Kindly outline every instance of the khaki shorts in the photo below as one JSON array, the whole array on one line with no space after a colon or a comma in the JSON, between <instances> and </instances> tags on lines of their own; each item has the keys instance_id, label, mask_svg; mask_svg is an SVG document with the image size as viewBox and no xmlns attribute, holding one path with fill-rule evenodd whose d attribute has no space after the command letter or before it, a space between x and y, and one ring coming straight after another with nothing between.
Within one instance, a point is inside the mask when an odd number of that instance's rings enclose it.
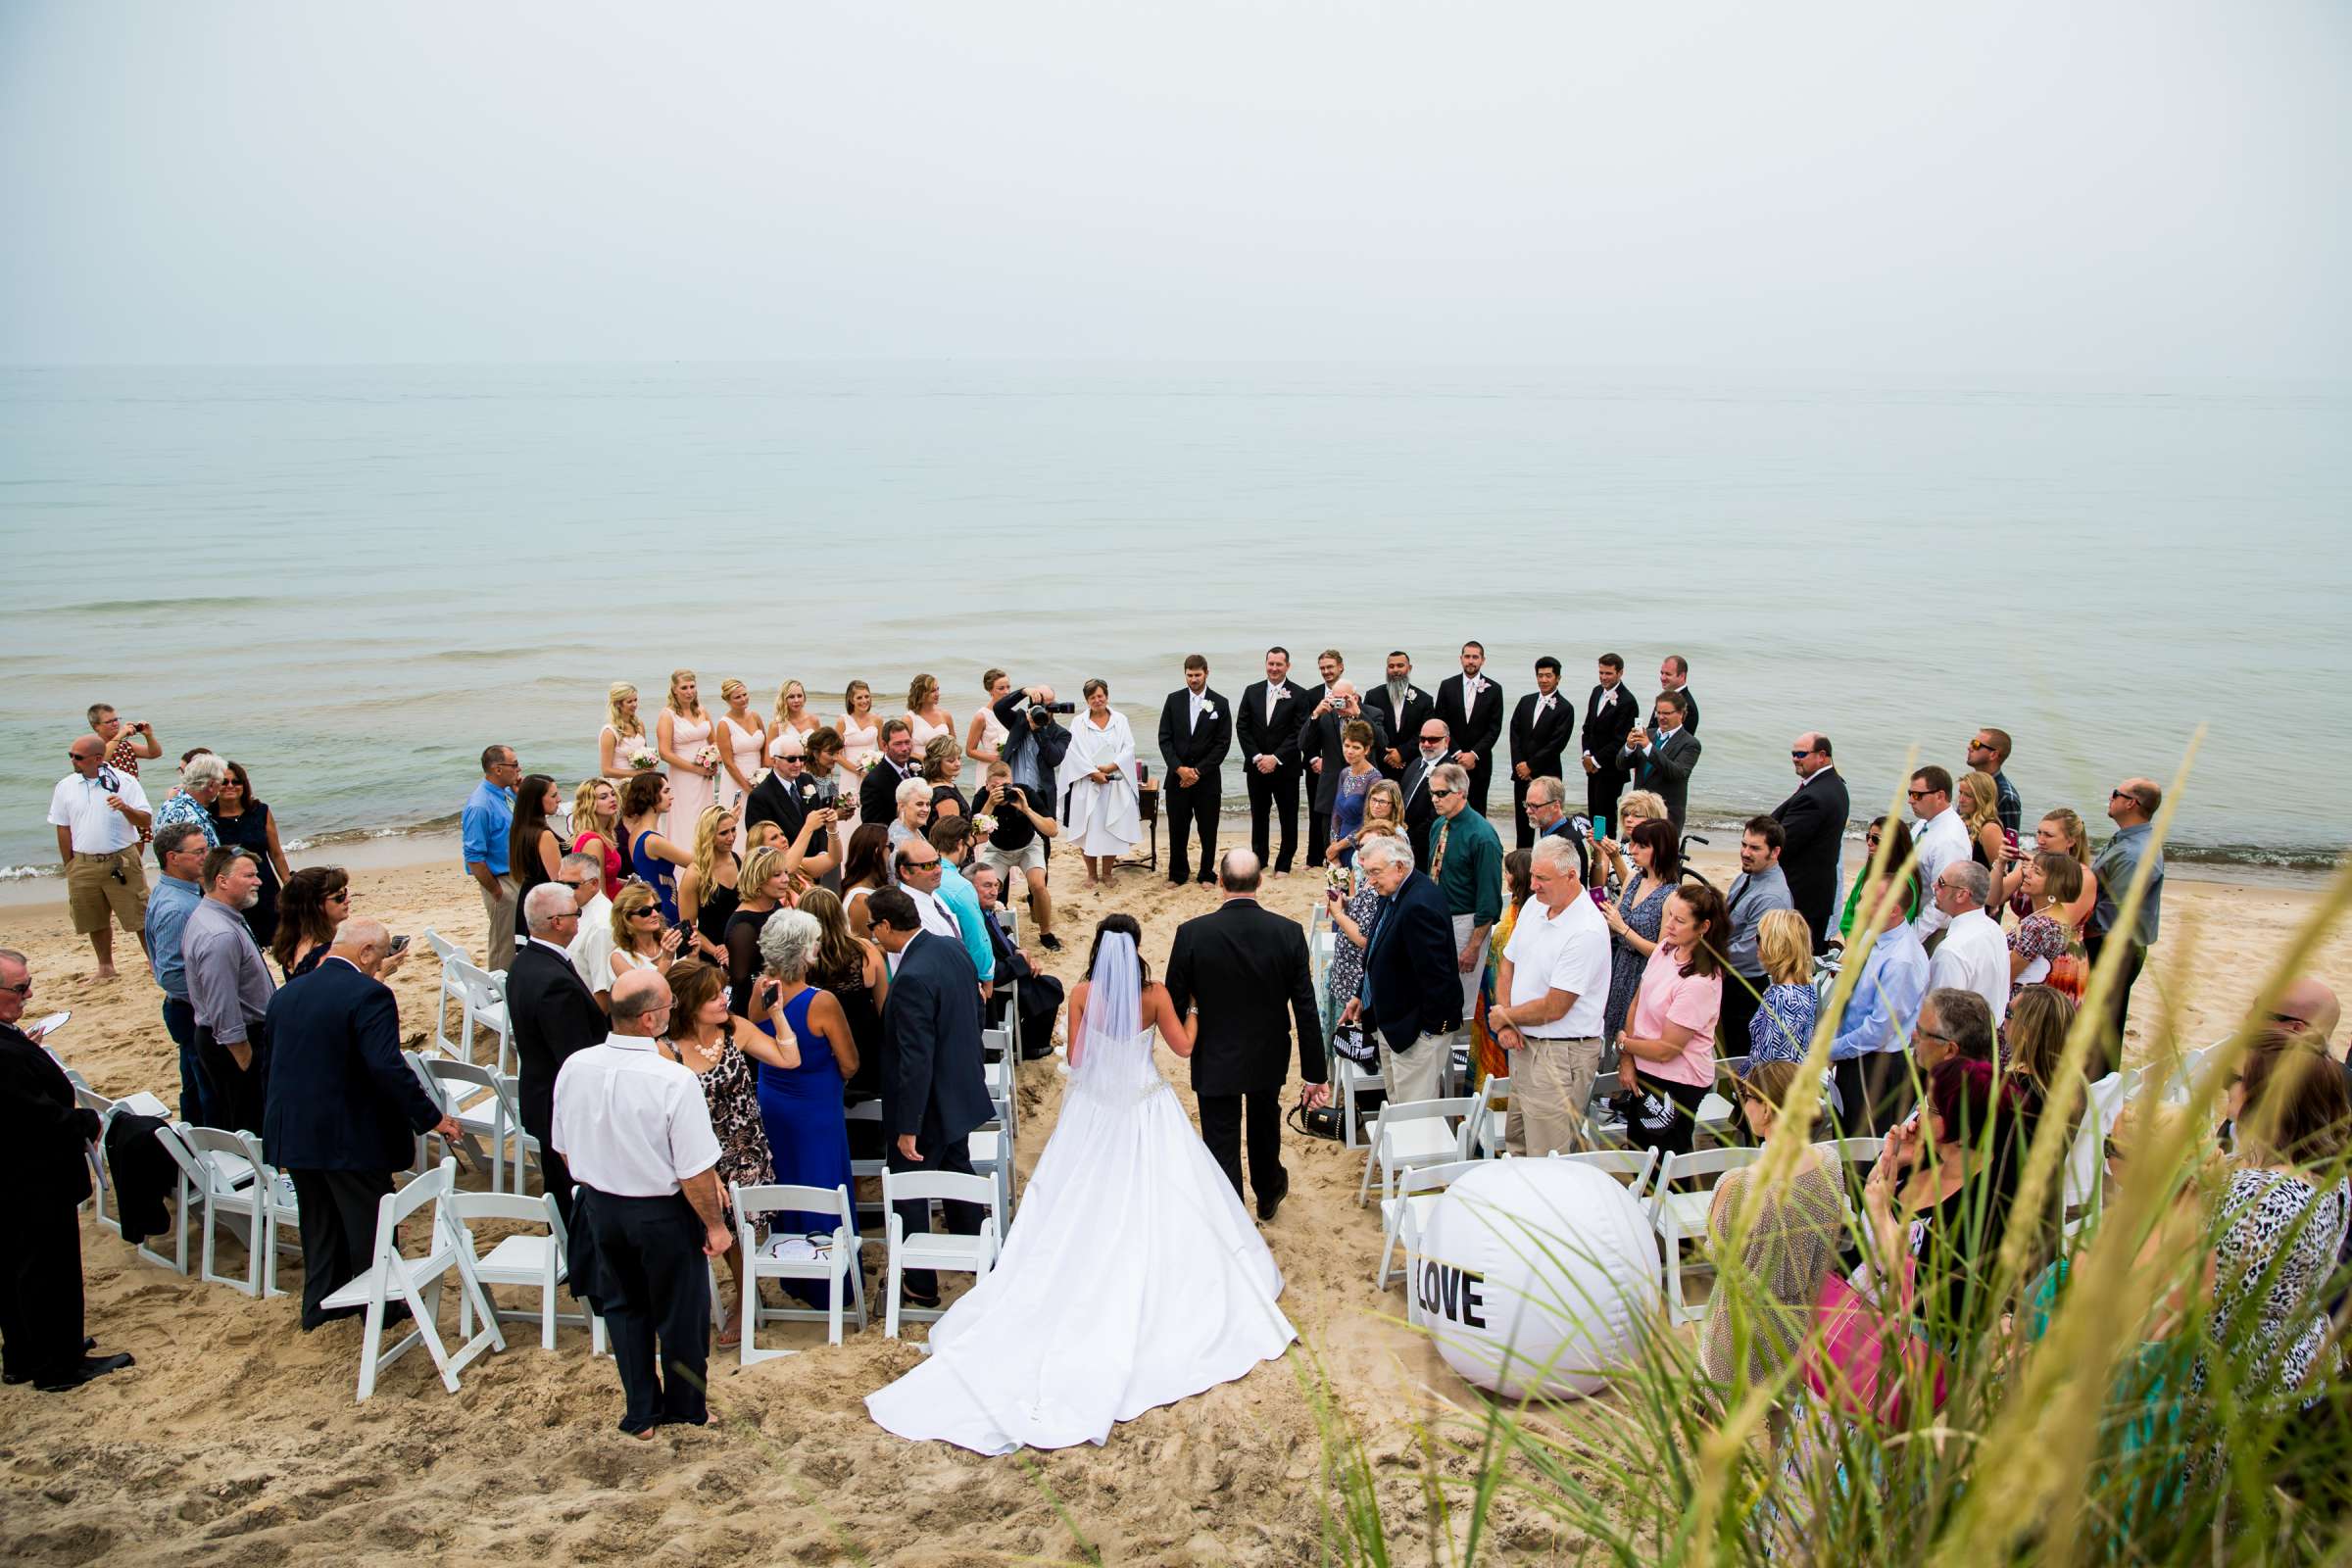
<instances>
[{"instance_id":1,"label":"khaki shorts","mask_svg":"<svg viewBox=\"0 0 2352 1568\"><path fill-rule=\"evenodd\" d=\"M148 892L138 849L135 844L107 856L74 855L66 871L70 910L76 935L90 935L105 929L110 908L121 929L136 934L142 930Z\"/></svg>"},{"instance_id":2,"label":"khaki shorts","mask_svg":"<svg viewBox=\"0 0 2352 1568\"><path fill-rule=\"evenodd\" d=\"M1018 852L1007 852L997 848L993 843L983 840L977 850L975 859L979 862L1008 876L1017 871L1042 870L1047 862L1046 841L1040 837L1033 839Z\"/></svg>"}]
</instances>

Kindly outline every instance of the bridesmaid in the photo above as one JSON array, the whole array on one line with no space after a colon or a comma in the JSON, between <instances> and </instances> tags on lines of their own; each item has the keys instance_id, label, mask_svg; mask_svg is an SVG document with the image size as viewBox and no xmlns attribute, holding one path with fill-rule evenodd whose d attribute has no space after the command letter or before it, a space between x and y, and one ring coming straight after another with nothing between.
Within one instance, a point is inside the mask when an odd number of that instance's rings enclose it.
<instances>
[{"instance_id":1,"label":"bridesmaid","mask_svg":"<svg viewBox=\"0 0 2352 1568\"><path fill-rule=\"evenodd\" d=\"M772 915L760 932L760 946L767 976L756 987L750 1016L752 1023L774 1034L780 1049L788 1040L798 1047L799 1066L791 1070L762 1065L759 1073L759 1101L780 1184L855 1190L845 1116L845 1086L858 1068L858 1054L848 1017L836 998L808 984L807 975L819 955L823 929L814 915L791 908ZM771 1220L784 1235L829 1234L839 1222L837 1215L786 1210ZM805 1298L816 1289L814 1282L791 1281L787 1286Z\"/></svg>"},{"instance_id":2,"label":"bridesmaid","mask_svg":"<svg viewBox=\"0 0 2352 1568\"><path fill-rule=\"evenodd\" d=\"M720 965L725 962L724 935L729 917L738 906L741 860L733 849L741 814L726 806L708 807L698 824L692 862L680 876L676 887L679 923L685 928L684 947L690 955Z\"/></svg>"},{"instance_id":3,"label":"bridesmaid","mask_svg":"<svg viewBox=\"0 0 2352 1568\"><path fill-rule=\"evenodd\" d=\"M817 717L808 711L806 690L800 681L788 679L780 686L776 700L774 720L769 727L771 746L782 739L788 730L806 745L808 736L820 725Z\"/></svg>"},{"instance_id":4,"label":"bridesmaid","mask_svg":"<svg viewBox=\"0 0 2352 1568\"><path fill-rule=\"evenodd\" d=\"M663 833L672 838L691 836L704 808L713 804L718 767L713 723L699 701L697 678L692 669L680 668L671 673L667 700L656 725L659 756L670 771L672 801Z\"/></svg>"},{"instance_id":5,"label":"bridesmaid","mask_svg":"<svg viewBox=\"0 0 2352 1568\"><path fill-rule=\"evenodd\" d=\"M842 792L850 804L843 825L846 834L859 825L855 807L862 778L880 753L879 739L880 721L873 712L870 687L863 680L852 680L845 690L845 713L834 727L842 738L843 750L840 766L846 776Z\"/></svg>"},{"instance_id":6,"label":"bridesmaid","mask_svg":"<svg viewBox=\"0 0 2352 1568\"><path fill-rule=\"evenodd\" d=\"M994 712L994 704L1011 690L1009 676L1003 669L991 668L982 677L986 700L975 712L968 727L963 749L966 756L977 767L980 777L984 779L987 765L1001 760L1001 750L1009 733Z\"/></svg>"},{"instance_id":7,"label":"bridesmaid","mask_svg":"<svg viewBox=\"0 0 2352 1568\"><path fill-rule=\"evenodd\" d=\"M623 865L619 820L619 794L613 782L601 776L582 781L573 797L572 823L575 831L570 851L598 857L602 864L605 896L610 899L618 893Z\"/></svg>"},{"instance_id":8,"label":"bridesmaid","mask_svg":"<svg viewBox=\"0 0 2352 1568\"><path fill-rule=\"evenodd\" d=\"M257 946L268 950L276 932L279 891L293 871L279 842L275 820L267 805L253 798L249 776L243 764L229 760L212 808L220 844L246 848L254 853L261 871L261 891L259 901L243 914Z\"/></svg>"},{"instance_id":9,"label":"bridesmaid","mask_svg":"<svg viewBox=\"0 0 2352 1568\"><path fill-rule=\"evenodd\" d=\"M608 719L600 733L600 775L608 779L623 781L644 769L632 768L620 756L621 748L630 741L644 742L646 738L643 724L637 716L639 695L634 685L625 681L612 683L608 689Z\"/></svg>"},{"instance_id":10,"label":"bridesmaid","mask_svg":"<svg viewBox=\"0 0 2352 1568\"><path fill-rule=\"evenodd\" d=\"M646 885L666 925L677 924L675 885L677 869L691 864L691 857L660 830L665 815L675 811L674 795L667 779L656 772L631 779L622 792L622 826L632 878Z\"/></svg>"},{"instance_id":11,"label":"bridesmaid","mask_svg":"<svg viewBox=\"0 0 2352 1568\"><path fill-rule=\"evenodd\" d=\"M920 756L933 739L944 736L953 739L954 731L953 715L940 705L940 687L935 677L927 673L917 673L910 684L907 701L907 718L911 726L914 750Z\"/></svg>"},{"instance_id":12,"label":"bridesmaid","mask_svg":"<svg viewBox=\"0 0 2352 1568\"><path fill-rule=\"evenodd\" d=\"M718 718L716 740L722 772L716 781L716 801L740 814L742 804L763 767L768 732L764 723L749 710L750 691L740 679L728 678L719 689L727 710Z\"/></svg>"}]
</instances>

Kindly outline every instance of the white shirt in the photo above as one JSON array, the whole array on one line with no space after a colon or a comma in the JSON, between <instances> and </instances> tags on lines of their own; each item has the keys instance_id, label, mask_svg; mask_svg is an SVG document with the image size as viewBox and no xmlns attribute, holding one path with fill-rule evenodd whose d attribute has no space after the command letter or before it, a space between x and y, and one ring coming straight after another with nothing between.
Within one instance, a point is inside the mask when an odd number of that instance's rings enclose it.
<instances>
[{"instance_id":1,"label":"white shirt","mask_svg":"<svg viewBox=\"0 0 2352 1568\"><path fill-rule=\"evenodd\" d=\"M51 825L68 827L74 854L110 855L138 844L138 832L127 819L105 804L112 796L101 779L117 784L123 805L145 813L151 809L137 778L103 765L92 778L72 772L55 786L47 820Z\"/></svg>"},{"instance_id":2,"label":"white shirt","mask_svg":"<svg viewBox=\"0 0 2352 1568\"><path fill-rule=\"evenodd\" d=\"M680 1191L684 1179L714 1168L720 1152L700 1081L690 1068L660 1055L652 1039L617 1036L566 1058L555 1083L550 1139L578 1182L614 1197L658 1198Z\"/></svg>"},{"instance_id":3,"label":"white shirt","mask_svg":"<svg viewBox=\"0 0 2352 1568\"><path fill-rule=\"evenodd\" d=\"M1933 893L1942 869L1956 861L1969 860L1971 853L1969 836L1957 810L1949 808L1920 824L1915 839L1922 908L1911 924L1923 942L1948 923L1948 918L1936 906Z\"/></svg>"},{"instance_id":4,"label":"white shirt","mask_svg":"<svg viewBox=\"0 0 2352 1568\"><path fill-rule=\"evenodd\" d=\"M1504 1004L1514 1007L1543 1000L1550 990L1573 993L1576 999L1562 1018L1521 1029L1529 1039L1583 1039L1598 1037L1602 1032L1611 967L1611 942L1606 920L1582 890L1554 914L1534 897L1522 906L1503 956L1513 966L1511 992Z\"/></svg>"},{"instance_id":5,"label":"white shirt","mask_svg":"<svg viewBox=\"0 0 2352 1568\"><path fill-rule=\"evenodd\" d=\"M1198 728L1209 701L1204 692L1191 692L1188 687L1189 709L1189 727Z\"/></svg>"},{"instance_id":6,"label":"white shirt","mask_svg":"<svg viewBox=\"0 0 2352 1568\"><path fill-rule=\"evenodd\" d=\"M942 900L903 882L899 886L915 904L922 929L946 937L961 946L963 941L960 928Z\"/></svg>"},{"instance_id":7,"label":"white shirt","mask_svg":"<svg viewBox=\"0 0 2352 1568\"><path fill-rule=\"evenodd\" d=\"M1998 924L1983 909L1973 909L1950 919L1944 938L1932 956L1929 983L1931 989L1947 987L1975 992L1985 1000L1996 1026L2004 1017L2010 989L2010 956L2006 939Z\"/></svg>"},{"instance_id":8,"label":"white shirt","mask_svg":"<svg viewBox=\"0 0 2352 1568\"><path fill-rule=\"evenodd\" d=\"M564 951L575 970L592 992L610 990L612 985L610 962L614 944L612 928L612 901L600 890L580 911L580 921L572 941Z\"/></svg>"}]
</instances>

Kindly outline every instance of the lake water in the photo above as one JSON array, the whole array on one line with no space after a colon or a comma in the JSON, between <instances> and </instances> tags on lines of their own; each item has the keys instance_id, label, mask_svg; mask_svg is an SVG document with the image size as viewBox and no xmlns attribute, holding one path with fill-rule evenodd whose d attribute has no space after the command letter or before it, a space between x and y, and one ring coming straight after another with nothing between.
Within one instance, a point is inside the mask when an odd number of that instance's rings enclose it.
<instances>
[{"instance_id":1,"label":"lake water","mask_svg":"<svg viewBox=\"0 0 2352 1568\"><path fill-rule=\"evenodd\" d=\"M2176 833L2193 855L2310 867L2342 852L2352 753L2352 636L2341 610L2352 569L2352 390L2342 386L1739 378L1431 367L664 366L0 370L0 530L10 564L9 702L0 725L0 865L53 862L44 803L90 701L154 721L171 757L201 741L246 762L291 839L403 828L453 814L493 739L569 783L590 769L608 682L635 680L651 714L673 665L750 682L763 710L782 677L803 679L827 715L854 675L890 710L916 669L936 672L961 726L989 664L1062 687L1104 675L1152 760L1157 706L1196 650L1229 697L1256 675L1263 646L1340 647L1362 682L1399 646L1432 688L1472 636L1514 700L1539 654L1557 654L1581 697L1597 651L1618 650L1645 701L1662 653L1688 656L1707 747L1691 790L1701 817L1741 816L1787 793L1786 742L1808 726L1830 731L1861 810L1891 795L1907 747L1956 769L1975 725L2009 728L2028 815L2063 802L2096 820L2109 784L2132 772L2169 779L2197 725L2211 727Z\"/></svg>"}]
</instances>

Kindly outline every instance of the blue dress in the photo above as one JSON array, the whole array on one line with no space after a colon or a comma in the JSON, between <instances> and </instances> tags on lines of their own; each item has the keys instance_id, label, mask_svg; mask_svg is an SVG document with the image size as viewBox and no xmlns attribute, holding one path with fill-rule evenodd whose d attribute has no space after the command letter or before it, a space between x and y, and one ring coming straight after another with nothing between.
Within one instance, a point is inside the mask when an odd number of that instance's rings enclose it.
<instances>
[{"instance_id":1,"label":"blue dress","mask_svg":"<svg viewBox=\"0 0 2352 1568\"><path fill-rule=\"evenodd\" d=\"M638 834L632 842L630 852L631 871L634 877L648 885L654 893L665 925L674 926L678 923L676 897L676 867L669 861L648 854L644 848L646 840L656 835L649 830Z\"/></svg>"},{"instance_id":2,"label":"blue dress","mask_svg":"<svg viewBox=\"0 0 2352 1568\"><path fill-rule=\"evenodd\" d=\"M808 1024L808 1011L819 991L809 986L785 1003L781 1014L800 1045L802 1060L798 1068L785 1070L761 1061L758 1066L758 1098L777 1183L855 1190L844 1107L844 1079L829 1042ZM770 1215L770 1235L830 1235L840 1221L830 1214L783 1210Z\"/></svg>"},{"instance_id":3,"label":"blue dress","mask_svg":"<svg viewBox=\"0 0 2352 1568\"><path fill-rule=\"evenodd\" d=\"M1343 770L1339 777L1330 831L1330 840L1352 839L1361 827L1366 799L1372 785L1382 777L1376 768L1368 768L1360 779L1352 771ZM1351 844L1339 858L1339 864L1352 865L1355 850Z\"/></svg>"}]
</instances>

